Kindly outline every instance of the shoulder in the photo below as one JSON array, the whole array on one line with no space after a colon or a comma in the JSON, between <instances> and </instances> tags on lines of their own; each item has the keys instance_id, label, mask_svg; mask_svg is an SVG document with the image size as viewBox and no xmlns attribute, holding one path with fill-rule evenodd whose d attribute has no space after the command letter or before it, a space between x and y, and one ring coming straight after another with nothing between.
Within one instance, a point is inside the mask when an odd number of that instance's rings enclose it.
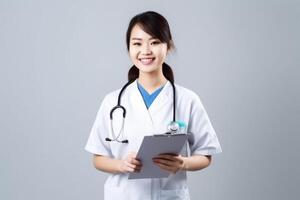
<instances>
[{"instance_id":1,"label":"shoulder","mask_svg":"<svg viewBox=\"0 0 300 200\"><path fill-rule=\"evenodd\" d=\"M176 84L175 83L176 88L176 92L177 92L179 97L183 97L187 98L191 100L195 100L200 99L198 94L192 90L180 85Z\"/></svg>"},{"instance_id":2,"label":"shoulder","mask_svg":"<svg viewBox=\"0 0 300 200\"><path fill-rule=\"evenodd\" d=\"M113 107L112 105L117 105L118 97L119 93L121 90L121 88L117 89L116 89L107 93L106 93L102 99L100 106L101 107L106 110L107 109Z\"/></svg>"},{"instance_id":3,"label":"shoulder","mask_svg":"<svg viewBox=\"0 0 300 200\"><path fill-rule=\"evenodd\" d=\"M196 92L183 86L176 84L175 83L176 88L177 96L178 101L183 101L188 103L192 105L193 106L197 105L198 106L203 107L200 97Z\"/></svg>"},{"instance_id":4,"label":"shoulder","mask_svg":"<svg viewBox=\"0 0 300 200\"><path fill-rule=\"evenodd\" d=\"M106 113L110 111L109 110L113 107L113 104L117 105L117 102L118 94L121 89L117 89L115 90L110 92L104 95L104 98L103 96L101 101L100 99L100 105L98 109L98 114L108 114Z\"/></svg>"},{"instance_id":5,"label":"shoulder","mask_svg":"<svg viewBox=\"0 0 300 200\"><path fill-rule=\"evenodd\" d=\"M103 101L109 101L107 102L114 101L118 98L118 96L121 90L121 88L114 90L106 94Z\"/></svg>"}]
</instances>

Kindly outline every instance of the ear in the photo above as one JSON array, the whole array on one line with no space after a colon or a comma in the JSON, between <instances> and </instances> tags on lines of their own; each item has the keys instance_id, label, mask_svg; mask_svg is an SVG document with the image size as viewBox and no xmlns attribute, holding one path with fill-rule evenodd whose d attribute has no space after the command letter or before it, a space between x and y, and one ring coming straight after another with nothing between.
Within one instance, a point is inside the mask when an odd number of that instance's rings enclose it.
<instances>
[{"instance_id":1,"label":"ear","mask_svg":"<svg viewBox=\"0 0 300 200\"><path fill-rule=\"evenodd\" d=\"M168 56L170 54L171 50L172 49L168 48L166 54Z\"/></svg>"}]
</instances>

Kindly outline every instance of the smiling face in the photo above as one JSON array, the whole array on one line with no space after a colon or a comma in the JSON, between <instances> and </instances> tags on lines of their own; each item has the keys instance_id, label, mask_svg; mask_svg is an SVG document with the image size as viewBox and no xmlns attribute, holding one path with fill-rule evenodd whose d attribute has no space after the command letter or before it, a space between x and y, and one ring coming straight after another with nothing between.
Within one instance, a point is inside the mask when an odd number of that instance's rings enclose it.
<instances>
[{"instance_id":1,"label":"smiling face","mask_svg":"<svg viewBox=\"0 0 300 200\"><path fill-rule=\"evenodd\" d=\"M149 73L158 72L162 70L162 65L165 60L168 50L167 45L166 43L162 43L159 39L153 37L144 31L143 30L139 25L135 25L131 31L129 49L129 54L131 59L133 63L140 71L140 73Z\"/></svg>"}]
</instances>

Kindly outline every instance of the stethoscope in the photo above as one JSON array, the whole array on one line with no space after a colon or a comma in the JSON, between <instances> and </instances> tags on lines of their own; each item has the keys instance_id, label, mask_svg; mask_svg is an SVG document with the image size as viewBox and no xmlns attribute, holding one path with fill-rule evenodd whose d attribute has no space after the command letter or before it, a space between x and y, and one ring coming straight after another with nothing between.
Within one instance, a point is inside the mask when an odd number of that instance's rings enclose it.
<instances>
[{"instance_id":1,"label":"stethoscope","mask_svg":"<svg viewBox=\"0 0 300 200\"><path fill-rule=\"evenodd\" d=\"M110 142L115 141L121 143L129 143L128 139L119 140L119 138L123 129L126 115L126 111L125 107L121 105L121 97L123 92L127 87L129 85L136 80L131 80L124 85L119 93L118 97L118 101L117 105L112 108L110 112L110 125L112 136L112 138L105 138L106 141ZM176 103L175 96L176 98L175 86L173 82L171 81L169 82L171 83L173 90L173 121L170 122L167 127L169 132L164 133L167 134L174 134L179 130L179 126L180 128L178 121L177 123L175 117L176 115L175 110ZM123 119L122 121L121 128L118 134L116 135L113 129L113 114L117 109L121 109L122 111L122 115Z\"/></svg>"}]
</instances>

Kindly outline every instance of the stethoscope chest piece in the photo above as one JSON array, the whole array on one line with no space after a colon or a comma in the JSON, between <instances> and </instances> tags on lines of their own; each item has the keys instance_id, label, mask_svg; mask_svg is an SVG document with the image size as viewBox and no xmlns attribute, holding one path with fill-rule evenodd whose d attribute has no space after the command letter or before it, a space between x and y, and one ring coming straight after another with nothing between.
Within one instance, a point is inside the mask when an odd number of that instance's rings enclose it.
<instances>
[{"instance_id":1,"label":"stethoscope chest piece","mask_svg":"<svg viewBox=\"0 0 300 200\"><path fill-rule=\"evenodd\" d=\"M171 134L176 133L178 132L179 128L179 124L177 122L173 121L170 123L169 124L167 128L168 128L168 132L169 130Z\"/></svg>"}]
</instances>

